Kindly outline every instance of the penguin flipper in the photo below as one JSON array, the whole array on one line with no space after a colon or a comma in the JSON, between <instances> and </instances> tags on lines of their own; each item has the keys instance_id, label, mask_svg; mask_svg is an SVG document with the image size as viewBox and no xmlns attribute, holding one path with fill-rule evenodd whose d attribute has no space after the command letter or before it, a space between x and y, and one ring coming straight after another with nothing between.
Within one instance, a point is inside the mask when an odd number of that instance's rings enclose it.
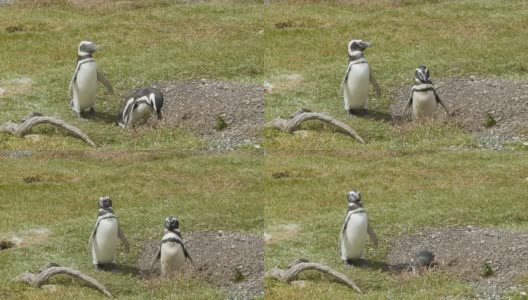
<instances>
[{"instance_id":1,"label":"penguin flipper","mask_svg":"<svg viewBox=\"0 0 528 300\"><path fill-rule=\"evenodd\" d=\"M343 93L344 87L348 78L348 77L351 67L352 64L349 63L345 72L345 74L341 82L341 83L339 91L339 96L343 95Z\"/></svg>"},{"instance_id":2,"label":"penguin flipper","mask_svg":"<svg viewBox=\"0 0 528 300\"><path fill-rule=\"evenodd\" d=\"M373 242L375 248L379 247L378 246L378 239L376 234L373 228L368 223L367 229L367 233L368 233L370 237Z\"/></svg>"},{"instance_id":3,"label":"penguin flipper","mask_svg":"<svg viewBox=\"0 0 528 300\"><path fill-rule=\"evenodd\" d=\"M414 90L415 89L411 90L411 94L405 106L404 105L404 109L402 113L402 117L405 117L406 114L408 109L410 108L408 107L411 107L413 100L413 94Z\"/></svg>"},{"instance_id":4,"label":"penguin flipper","mask_svg":"<svg viewBox=\"0 0 528 300\"><path fill-rule=\"evenodd\" d=\"M161 243L160 246L154 258L153 259L149 268L149 272L152 272L154 268L155 267L157 262L160 260L161 254Z\"/></svg>"},{"instance_id":5,"label":"penguin flipper","mask_svg":"<svg viewBox=\"0 0 528 300\"><path fill-rule=\"evenodd\" d=\"M338 252L341 252L342 236L346 229L348 220L350 216L350 214L347 214L347 215L344 222L341 230L339 235L338 246Z\"/></svg>"},{"instance_id":6,"label":"penguin flipper","mask_svg":"<svg viewBox=\"0 0 528 300\"><path fill-rule=\"evenodd\" d=\"M381 95L381 89L378 82L374 76L370 67L369 65L369 80L373 85L375 89L377 97L379 98Z\"/></svg>"},{"instance_id":7,"label":"penguin flipper","mask_svg":"<svg viewBox=\"0 0 528 300\"><path fill-rule=\"evenodd\" d=\"M76 76L78 71L78 67L77 67L70 81L69 87L68 90L68 99L72 100L73 98L73 87Z\"/></svg>"},{"instance_id":8,"label":"penguin flipper","mask_svg":"<svg viewBox=\"0 0 528 300\"><path fill-rule=\"evenodd\" d=\"M443 102L438 95L436 91L436 90L433 89L433 90L437 104L440 104L443 108L444 109L446 114L449 115L449 112L447 108Z\"/></svg>"},{"instance_id":9,"label":"penguin flipper","mask_svg":"<svg viewBox=\"0 0 528 300\"><path fill-rule=\"evenodd\" d=\"M125 250L128 254L129 250L130 250L128 241L126 237L120 227L119 225L118 227L118 236L121 240L125 247Z\"/></svg>"},{"instance_id":10,"label":"penguin flipper","mask_svg":"<svg viewBox=\"0 0 528 300\"><path fill-rule=\"evenodd\" d=\"M193 267L194 269L195 267L194 263L191 257L185 247L182 241L182 248L185 256L191 263Z\"/></svg>"},{"instance_id":11,"label":"penguin flipper","mask_svg":"<svg viewBox=\"0 0 528 300\"><path fill-rule=\"evenodd\" d=\"M90 252L90 248L92 245L93 239L96 233L97 227L98 229L99 221L98 219L91 234L89 240L88 245L88 249Z\"/></svg>"},{"instance_id":12,"label":"penguin flipper","mask_svg":"<svg viewBox=\"0 0 528 300\"><path fill-rule=\"evenodd\" d=\"M113 95L114 94L113 89L110 83L104 76L101 72L97 71L97 80L103 84L109 93Z\"/></svg>"}]
</instances>

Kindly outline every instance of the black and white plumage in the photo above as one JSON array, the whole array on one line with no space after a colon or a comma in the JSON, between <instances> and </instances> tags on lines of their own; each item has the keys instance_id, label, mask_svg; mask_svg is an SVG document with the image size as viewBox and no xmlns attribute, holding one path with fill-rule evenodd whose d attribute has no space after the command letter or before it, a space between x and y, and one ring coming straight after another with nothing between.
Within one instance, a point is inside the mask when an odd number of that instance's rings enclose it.
<instances>
[{"instance_id":1,"label":"black and white plumage","mask_svg":"<svg viewBox=\"0 0 528 300\"><path fill-rule=\"evenodd\" d=\"M351 40L348 45L348 52L349 60L347 68L340 87L340 94L343 94L344 98L344 106L350 117L361 111L366 112L368 100L369 82L372 83L375 89L377 97L381 97L381 90L379 85L373 74L371 69L367 61L364 57L364 53L365 49L371 47L371 43L360 40Z\"/></svg>"},{"instance_id":2,"label":"black and white plumage","mask_svg":"<svg viewBox=\"0 0 528 300\"><path fill-rule=\"evenodd\" d=\"M101 82L109 92L113 94L113 90L110 82L106 79L102 73L97 70L97 66L93 57L93 53L100 47L91 41L81 41L78 47L78 56L75 70L70 82L68 92L68 96L70 100L70 105L80 118L82 118L82 112L89 108L91 114L95 114L95 105L97 85L97 81Z\"/></svg>"},{"instance_id":3,"label":"black and white plumage","mask_svg":"<svg viewBox=\"0 0 528 300\"><path fill-rule=\"evenodd\" d=\"M163 93L158 89L150 87L145 87L137 90L128 97L122 108L119 112L116 121L118 125L124 128L131 128L136 125L142 124L148 120L153 112L156 112L158 121L162 119L162 109L164 102Z\"/></svg>"},{"instance_id":4,"label":"black and white plumage","mask_svg":"<svg viewBox=\"0 0 528 300\"><path fill-rule=\"evenodd\" d=\"M125 251L129 252L129 244L119 225L118 219L113 210L112 205L112 201L107 195L99 198L98 202L99 210L96 223L89 240L89 245L92 249L93 263L96 267L97 270L102 270L108 265L113 265L115 262L115 258L117 242L120 238L125 247Z\"/></svg>"},{"instance_id":5,"label":"black and white plumage","mask_svg":"<svg viewBox=\"0 0 528 300\"><path fill-rule=\"evenodd\" d=\"M378 240L375 232L368 222L367 214L361 201L361 195L359 191L353 190L348 193L347 196L348 208L346 217L340 233L339 243L341 259L348 265L352 264L356 261L364 259L364 250L368 234L377 248L378 244Z\"/></svg>"},{"instance_id":6,"label":"black and white plumage","mask_svg":"<svg viewBox=\"0 0 528 300\"><path fill-rule=\"evenodd\" d=\"M179 222L176 217L170 216L165 219L164 227L165 227L163 239L162 237L159 248L151 264L150 269L152 271L159 259L161 267L161 276L167 276L179 272L184 266L187 259L195 266L190 256L185 247L179 228Z\"/></svg>"},{"instance_id":7,"label":"black and white plumage","mask_svg":"<svg viewBox=\"0 0 528 300\"><path fill-rule=\"evenodd\" d=\"M440 104L448 115L449 113L447 108L438 95L436 91L435 87L430 79L430 74L428 68L422 65L415 69L415 80L417 84L412 87L410 97L405 106L402 114L403 118L407 114L407 110L412 106L413 110L413 119L419 120L433 117L437 109Z\"/></svg>"}]
</instances>

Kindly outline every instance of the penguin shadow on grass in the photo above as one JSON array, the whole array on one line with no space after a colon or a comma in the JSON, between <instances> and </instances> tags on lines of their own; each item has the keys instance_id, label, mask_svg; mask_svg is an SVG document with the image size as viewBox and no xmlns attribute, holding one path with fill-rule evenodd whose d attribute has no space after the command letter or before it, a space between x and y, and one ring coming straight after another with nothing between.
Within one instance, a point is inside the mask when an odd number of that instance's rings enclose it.
<instances>
[{"instance_id":1,"label":"penguin shadow on grass","mask_svg":"<svg viewBox=\"0 0 528 300\"><path fill-rule=\"evenodd\" d=\"M113 265L101 267L101 271L115 273L125 275L131 275L135 277L137 277L141 276L141 270L135 267L127 265L117 264L111 264Z\"/></svg>"},{"instance_id":2,"label":"penguin shadow on grass","mask_svg":"<svg viewBox=\"0 0 528 300\"><path fill-rule=\"evenodd\" d=\"M112 113L101 111L96 111L95 116L94 114L93 120L100 120L104 122L105 124L109 124L116 125L117 115L117 113Z\"/></svg>"},{"instance_id":3,"label":"penguin shadow on grass","mask_svg":"<svg viewBox=\"0 0 528 300\"><path fill-rule=\"evenodd\" d=\"M385 262L381 261L367 260L361 260L349 265L349 266L364 269L376 271L380 271L391 274L396 275L407 272L409 268L409 264L405 263L395 264L389 264Z\"/></svg>"}]
</instances>

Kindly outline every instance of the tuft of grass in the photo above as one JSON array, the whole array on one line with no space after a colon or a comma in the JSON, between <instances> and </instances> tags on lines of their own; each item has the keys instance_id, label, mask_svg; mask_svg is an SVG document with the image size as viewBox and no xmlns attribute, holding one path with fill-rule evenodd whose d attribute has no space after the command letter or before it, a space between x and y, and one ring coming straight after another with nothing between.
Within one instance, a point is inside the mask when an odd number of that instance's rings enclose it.
<instances>
[{"instance_id":1,"label":"tuft of grass","mask_svg":"<svg viewBox=\"0 0 528 300\"><path fill-rule=\"evenodd\" d=\"M495 125L496 123L496 121L494 117L488 112L485 116L484 127L491 127Z\"/></svg>"},{"instance_id":2,"label":"tuft of grass","mask_svg":"<svg viewBox=\"0 0 528 300\"><path fill-rule=\"evenodd\" d=\"M223 118L219 115L218 114L217 119L215 129L219 131L223 130L223 129L227 128L227 124Z\"/></svg>"},{"instance_id":3,"label":"tuft of grass","mask_svg":"<svg viewBox=\"0 0 528 300\"><path fill-rule=\"evenodd\" d=\"M494 272L491 266L488 262L484 262L482 266L481 276L484 277L488 277L493 275L494 273Z\"/></svg>"}]
</instances>

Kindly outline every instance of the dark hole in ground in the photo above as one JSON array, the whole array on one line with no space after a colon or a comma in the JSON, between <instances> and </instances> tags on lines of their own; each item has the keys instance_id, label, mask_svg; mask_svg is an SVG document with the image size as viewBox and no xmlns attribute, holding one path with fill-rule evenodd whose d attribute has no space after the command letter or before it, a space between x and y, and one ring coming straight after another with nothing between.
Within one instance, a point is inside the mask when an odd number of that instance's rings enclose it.
<instances>
[{"instance_id":1,"label":"dark hole in ground","mask_svg":"<svg viewBox=\"0 0 528 300\"><path fill-rule=\"evenodd\" d=\"M0 240L0 250L9 249L15 247L15 243L14 243L10 241L4 240Z\"/></svg>"},{"instance_id":2,"label":"dark hole in ground","mask_svg":"<svg viewBox=\"0 0 528 300\"><path fill-rule=\"evenodd\" d=\"M462 227L439 229L425 229L411 235L401 236L393 240L387 259L388 265L403 265L409 263L413 254L421 250L428 250L436 254L437 270L455 275L464 280L470 282L475 288L481 298L490 299L499 299L502 293L523 288L528 288L526 278L528 278L528 233L518 233L488 228L468 227ZM486 270L486 264L490 269Z\"/></svg>"},{"instance_id":3,"label":"dark hole in ground","mask_svg":"<svg viewBox=\"0 0 528 300\"><path fill-rule=\"evenodd\" d=\"M187 268L186 272L192 273L213 285L218 286L227 291L229 299L250 299L256 297L262 297L264 293L263 281L264 275L264 241L262 236L230 232L198 232L183 235L186 247L194 262L196 269ZM145 242L144 246L137 263L137 267L144 275L159 247L159 240L150 240ZM159 262L156 271L159 275Z\"/></svg>"}]
</instances>

